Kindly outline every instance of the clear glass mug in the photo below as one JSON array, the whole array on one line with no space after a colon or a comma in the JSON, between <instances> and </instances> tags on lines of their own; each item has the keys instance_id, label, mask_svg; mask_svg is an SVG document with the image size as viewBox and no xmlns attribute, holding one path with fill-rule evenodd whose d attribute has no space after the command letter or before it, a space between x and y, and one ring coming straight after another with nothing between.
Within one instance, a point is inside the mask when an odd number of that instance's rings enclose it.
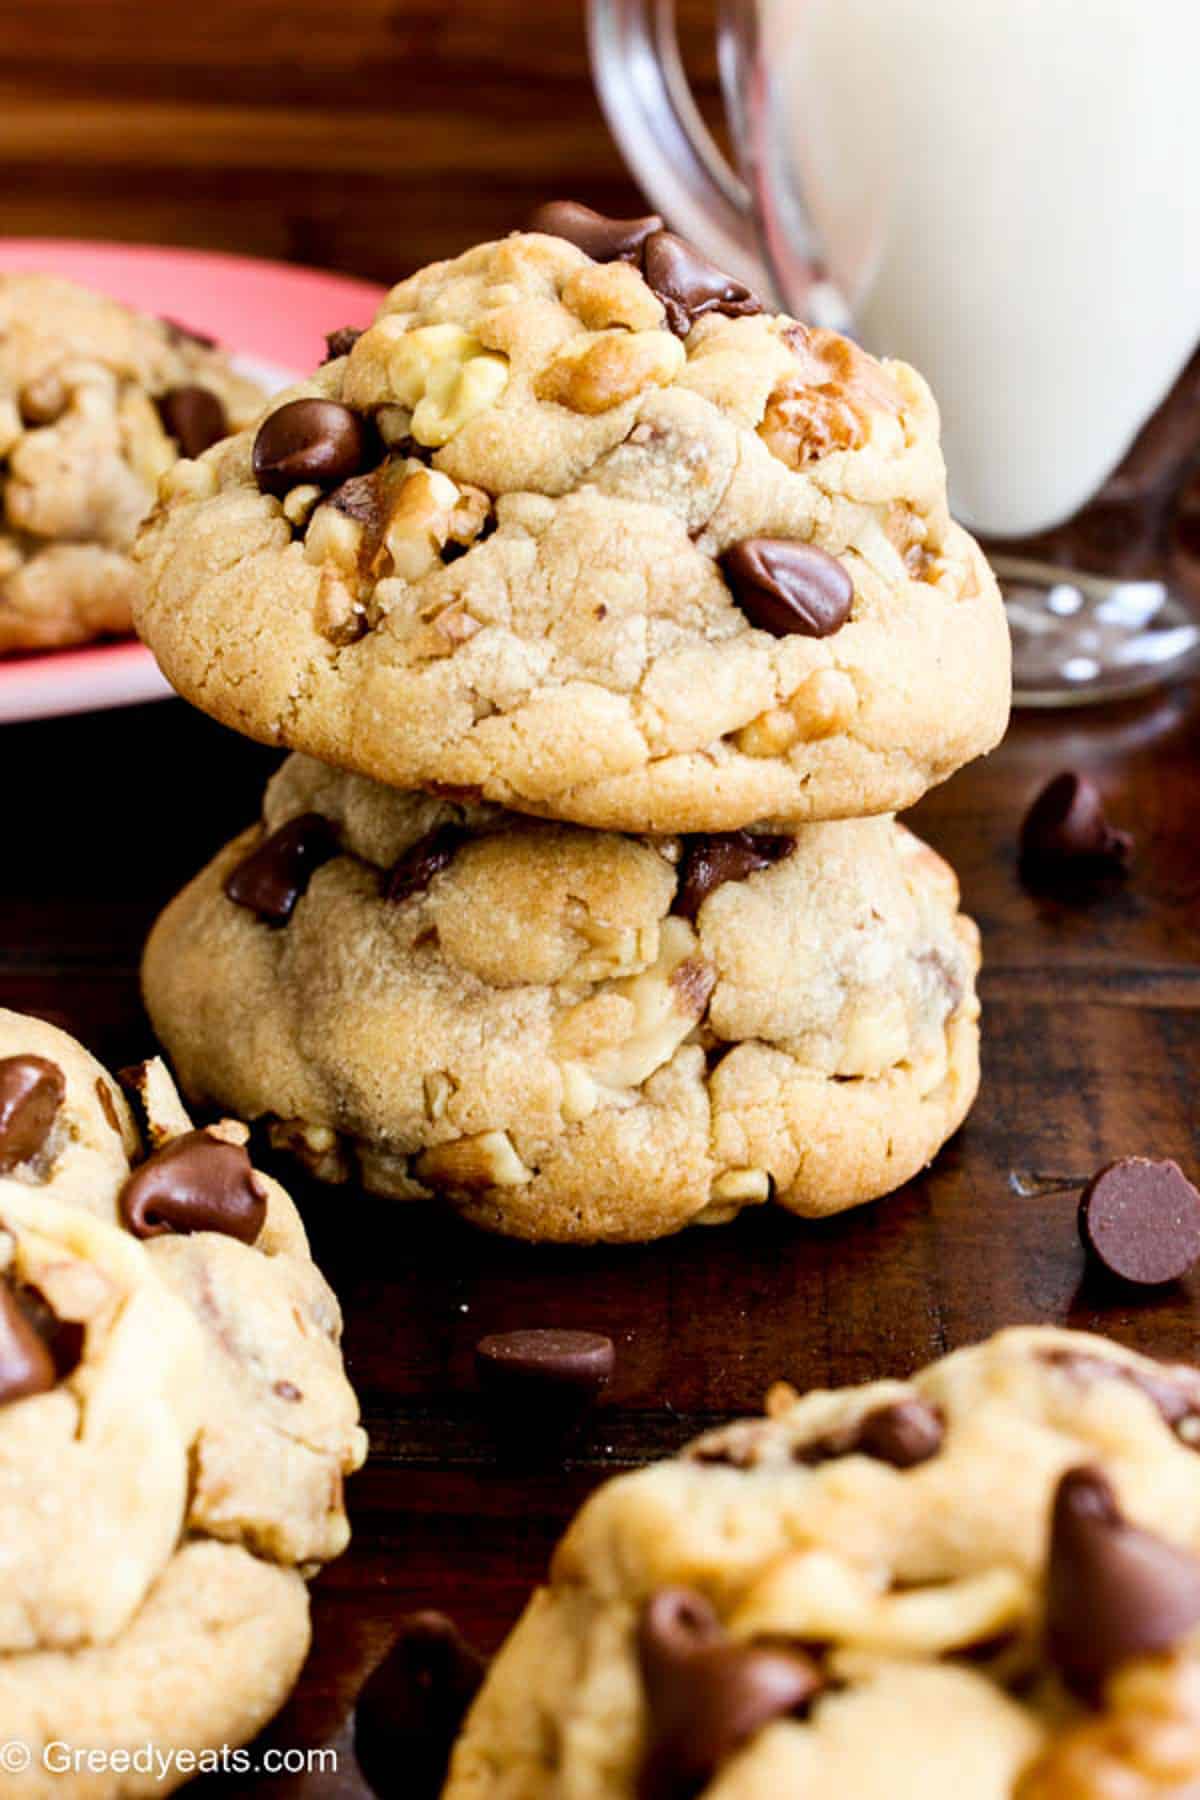
<instances>
[{"instance_id":1,"label":"clear glass mug","mask_svg":"<svg viewBox=\"0 0 1200 1800\"><path fill-rule=\"evenodd\" d=\"M740 173L729 167L696 109L680 58L672 0L589 0L593 69L608 120L632 170L658 211L724 269L801 316L852 329L872 350L909 359L928 377L940 403L954 508L986 542L1009 603L1017 699L1032 704L1078 704L1136 693L1200 666L1200 112L1200 7L1192 0L724 0L717 37L722 88Z\"/></svg>"}]
</instances>

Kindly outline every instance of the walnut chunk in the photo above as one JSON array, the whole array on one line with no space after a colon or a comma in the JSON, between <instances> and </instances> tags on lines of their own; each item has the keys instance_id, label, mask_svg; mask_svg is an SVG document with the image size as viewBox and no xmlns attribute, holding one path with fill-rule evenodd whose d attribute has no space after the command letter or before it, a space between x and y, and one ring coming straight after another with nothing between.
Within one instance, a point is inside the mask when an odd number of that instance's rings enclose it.
<instances>
[{"instance_id":1,"label":"walnut chunk","mask_svg":"<svg viewBox=\"0 0 1200 1800\"><path fill-rule=\"evenodd\" d=\"M618 331L574 340L543 370L534 387L537 397L588 415L600 414L637 396L650 386L668 386L683 368L687 358L681 341L663 330L627 332Z\"/></svg>"},{"instance_id":2,"label":"walnut chunk","mask_svg":"<svg viewBox=\"0 0 1200 1800\"><path fill-rule=\"evenodd\" d=\"M455 1140L425 1151L416 1160L415 1168L418 1178L438 1186L474 1190L525 1185L532 1179L532 1171L523 1163L506 1131L494 1130Z\"/></svg>"},{"instance_id":3,"label":"walnut chunk","mask_svg":"<svg viewBox=\"0 0 1200 1800\"><path fill-rule=\"evenodd\" d=\"M803 468L834 452L861 449L870 439L873 416L881 413L897 416L901 403L882 367L847 339L834 332L791 327L787 336L796 356L797 367L770 394L759 434L773 454L793 470Z\"/></svg>"},{"instance_id":4,"label":"walnut chunk","mask_svg":"<svg viewBox=\"0 0 1200 1800\"><path fill-rule=\"evenodd\" d=\"M567 280L562 293L563 302L589 331L601 331L614 327L623 327L631 331L653 330L662 326L664 315L663 306L631 264L619 261L606 264L589 264Z\"/></svg>"}]
</instances>

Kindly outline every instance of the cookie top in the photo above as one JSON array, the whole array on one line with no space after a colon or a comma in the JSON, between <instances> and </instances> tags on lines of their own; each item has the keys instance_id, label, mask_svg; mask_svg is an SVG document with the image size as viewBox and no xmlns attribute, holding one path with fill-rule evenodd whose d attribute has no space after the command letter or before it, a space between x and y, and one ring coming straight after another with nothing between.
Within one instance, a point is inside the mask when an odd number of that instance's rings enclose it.
<instances>
[{"instance_id":1,"label":"cookie top","mask_svg":"<svg viewBox=\"0 0 1200 1800\"><path fill-rule=\"evenodd\" d=\"M179 455L196 456L224 433L245 426L261 408L264 396L257 386L234 373L226 357L206 339L55 277L35 274L0 274L0 652L60 645L131 629L131 602L136 576L128 555L137 528L152 505L159 477Z\"/></svg>"},{"instance_id":2,"label":"cookie top","mask_svg":"<svg viewBox=\"0 0 1200 1800\"><path fill-rule=\"evenodd\" d=\"M949 518L935 404L920 377L902 363L879 363L844 338L757 311L745 298L709 300L681 276L670 233L604 262L558 235L518 234L425 269L393 289L374 324L249 431L171 473L137 550L147 577L138 628L182 694L238 730L403 787L449 784L523 811L619 830L690 831L878 813L903 806L1000 738L1009 708L1009 641L998 589L975 543Z\"/></svg>"},{"instance_id":3,"label":"cookie top","mask_svg":"<svg viewBox=\"0 0 1200 1800\"><path fill-rule=\"evenodd\" d=\"M700 1217L710 1222L770 1196L802 1212L830 1212L895 1188L932 1156L975 1093L977 933L957 912L957 883L942 860L888 818L770 832L642 839L534 820L490 806L402 792L293 756L267 789L263 824L229 846L165 911L147 945L142 981L152 1020L186 1088L247 1118L271 1117L278 1135L324 1174L399 1195L438 1191L478 1222L525 1236L578 1240L656 1237Z\"/></svg>"},{"instance_id":4,"label":"cookie top","mask_svg":"<svg viewBox=\"0 0 1200 1800\"><path fill-rule=\"evenodd\" d=\"M109 1074L62 1031L38 1020L0 1011L0 1540L6 1547L0 1597L0 1724L29 1656L32 1681L41 1651L71 1653L115 1643L134 1628L176 1558L199 1539L239 1552L223 1561L235 1589L262 1586L249 1562L305 1571L340 1552L348 1538L341 1477L362 1462L366 1444L341 1362L337 1303L310 1259L300 1218L282 1188L250 1167L244 1127L230 1122L194 1132L161 1062L126 1072L138 1118Z\"/></svg>"},{"instance_id":5,"label":"cookie top","mask_svg":"<svg viewBox=\"0 0 1200 1800\"><path fill-rule=\"evenodd\" d=\"M711 1432L675 1459L609 1483L587 1503L555 1555L551 1576L493 1665L452 1762L445 1800L632 1800L776 1800L881 1800L916 1792L936 1800L1157 1800L1193 1793L1200 1777L1200 1383L1195 1370L1156 1364L1095 1337L1050 1329L1017 1329L945 1358L912 1378L835 1392L774 1391L765 1416Z\"/></svg>"}]
</instances>

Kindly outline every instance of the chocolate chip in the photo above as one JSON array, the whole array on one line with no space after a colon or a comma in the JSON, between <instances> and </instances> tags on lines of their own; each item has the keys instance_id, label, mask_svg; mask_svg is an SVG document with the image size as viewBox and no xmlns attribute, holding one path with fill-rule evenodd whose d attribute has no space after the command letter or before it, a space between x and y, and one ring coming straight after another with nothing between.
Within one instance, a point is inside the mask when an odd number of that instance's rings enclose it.
<instances>
[{"instance_id":1,"label":"chocolate chip","mask_svg":"<svg viewBox=\"0 0 1200 1800\"><path fill-rule=\"evenodd\" d=\"M734 543L720 558L720 564L736 603L752 624L778 638L792 634L821 639L835 633L849 620L853 599L853 580L841 562L817 546L793 540L753 536Z\"/></svg>"},{"instance_id":2,"label":"chocolate chip","mask_svg":"<svg viewBox=\"0 0 1200 1800\"><path fill-rule=\"evenodd\" d=\"M553 201L538 207L529 220L528 230L562 238L572 243L598 262L605 263L617 260L636 261L646 240L662 229L662 218L655 214L626 220L608 217L576 201Z\"/></svg>"},{"instance_id":3,"label":"chocolate chip","mask_svg":"<svg viewBox=\"0 0 1200 1800\"><path fill-rule=\"evenodd\" d=\"M0 1174L6 1174L35 1155L44 1144L65 1097L66 1085L62 1070L52 1061L37 1055L20 1055L0 1059Z\"/></svg>"},{"instance_id":4,"label":"chocolate chip","mask_svg":"<svg viewBox=\"0 0 1200 1800\"><path fill-rule=\"evenodd\" d=\"M1099 791L1087 777L1068 770L1051 780L1038 795L1025 815L1020 834L1020 864L1023 877L1034 886L1058 880L1087 879L1119 872L1127 865L1132 847L1132 836L1109 825Z\"/></svg>"},{"instance_id":5,"label":"chocolate chip","mask_svg":"<svg viewBox=\"0 0 1200 1800\"><path fill-rule=\"evenodd\" d=\"M1109 1164L1092 1177L1079 1201L1078 1226L1083 1246L1102 1268L1126 1283L1153 1287L1180 1278L1200 1259L1200 1195L1175 1162L1126 1156Z\"/></svg>"},{"instance_id":6,"label":"chocolate chip","mask_svg":"<svg viewBox=\"0 0 1200 1800\"><path fill-rule=\"evenodd\" d=\"M944 1437L944 1426L940 1413L920 1399L909 1399L885 1405L867 1414L860 1423L855 1448L861 1453L900 1469L906 1469L927 1461L940 1451Z\"/></svg>"},{"instance_id":7,"label":"chocolate chip","mask_svg":"<svg viewBox=\"0 0 1200 1800\"><path fill-rule=\"evenodd\" d=\"M217 1232L253 1244L265 1221L267 1207L266 1188L252 1166L246 1149L199 1129L181 1134L150 1155L127 1180L118 1199L121 1217L136 1238L146 1239L161 1235Z\"/></svg>"},{"instance_id":8,"label":"chocolate chip","mask_svg":"<svg viewBox=\"0 0 1200 1800\"><path fill-rule=\"evenodd\" d=\"M648 1708L648 1744L638 1783L638 1800L695 1800L724 1762L768 1723L803 1712L824 1684L817 1664L801 1651L737 1643L729 1639L708 1601L696 1591L679 1588L661 1590L647 1604L638 1627L637 1648Z\"/></svg>"},{"instance_id":9,"label":"chocolate chip","mask_svg":"<svg viewBox=\"0 0 1200 1800\"><path fill-rule=\"evenodd\" d=\"M796 840L791 836L759 834L742 830L728 833L695 835L684 838L678 886L672 911L694 922L701 906L713 891L730 881L739 881L788 857L794 852Z\"/></svg>"},{"instance_id":10,"label":"chocolate chip","mask_svg":"<svg viewBox=\"0 0 1200 1800\"><path fill-rule=\"evenodd\" d=\"M1137 1389L1155 1406L1164 1421L1189 1448L1196 1449L1200 1440L1200 1375L1188 1365L1145 1366L1141 1363L1132 1366L1117 1360L1081 1353L1075 1350L1050 1349L1040 1352L1040 1360L1063 1371L1083 1384L1098 1380L1119 1380Z\"/></svg>"},{"instance_id":11,"label":"chocolate chip","mask_svg":"<svg viewBox=\"0 0 1200 1800\"><path fill-rule=\"evenodd\" d=\"M410 1800L436 1800L444 1783L449 1756L463 1718L481 1684L485 1668L484 1660L465 1644L449 1618L429 1610L404 1619L391 1649L365 1682L356 1705L353 1743L362 1772L380 1797Z\"/></svg>"},{"instance_id":12,"label":"chocolate chip","mask_svg":"<svg viewBox=\"0 0 1200 1800\"><path fill-rule=\"evenodd\" d=\"M62 1319L55 1312L41 1291L29 1282L13 1283L11 1290L26 1320L49 1351L58 1382L64 1379L79 1365L83 1352L85 1329L81 1322Z\"/></svg>"},{"instance_id":13,"label":"chocolate chip","mask_svg":"<svg viewBox=\"0 0 1200 1800\"><path fill-rule=\"evenodd\" d=\"M108 1124L117 1136L123 1137L123 1127L112 1092L103 1077L97 1077L94 1086L98 1102Z\"/></svg>"},{"instance_id":14,"label":"chocolate chip","mask_svg":"<svg viewBox=\"0 0 1200 1800\"><path fill-rule=\"evenodd\" d=\"M387 900L400 903L426 890L435 876L448 867L470 834L463 827L447 824L436 828L411 846L399 857L385 880L384 895Z\"/></svg>"},{"instance_id":15,"label":"chocolate chip","mask_svg":"<svg viewBox=\"0 0 1200 1800\"><path fill-rule=\"evenodd\" d=\"M253 448L253 470L259 489L280 498L296 485L311 484L330 489L363 470L370 458L374 440L365 420L349 408L330 399L308 398L290 401L269 414L260 425Z\"/></svg>"},{"instance_id":16,"label":"chocolate chip","mask_svg":"<svg viewBox=\"0 0 1200 1800\"><path fill-rule=\"evenodd\" d=\"M528 1329L484 1337L475 1348L476 1377L486 1400L494 1435L501 1450L524 1459L555 1454L586 1417L613 1374L615 1355L613 1341L602 1334L559 1329Z\"/></svg>"},{"instance_id":17,"label":"chocolate chip","mask_svg":"<svg viewBox=\"0 0 1200 1800\"><path fill-rule=\"evenodd\" d=\"M0 1279L0 1406L33 1395L48 1391L57 1384L57 1371L51 1350L28 1317L8 1282Z\"/></svg>"},{"instance_id":18,"label":"chocolate chip","mask_svg":"<svg viewBox=\"0 0 1200 1800\"><path fill-rule=\"evenodd\" d=\"M226 878L223 891L230 900L255 912L260 919L272 925L286 925L316 870L339 852L334 826L320 814L307 813L290 820L267 836Z\"/></svg>"},{"instance_id":19,"label":"chocolate chip","mask_svg":"<svg viewBox=\"0 0 1200 1800\"><path fill-rule=\"evenodd\" d=\"M1062 1476L1053 1503L1046 1582L1046 1629L1048 1652L1068 1685L1086 1698L1097 1699L1107 1676L1129 1659L1170 1649L1200 1621L1200 1562L1188 1552L1124 1520L1109 1482L1097 1468L1079 1466Z\"/></svg>"},{"instance_id":20,"label":"chocolate chip","mask_svg":"<svg viewBox=\"0 0 1200 1800\"><path fill-rule=\"evenodd\" d=\"M195 459L213 444L228 435L229 427L224 407L219 397L206 387L194 385L170 389L158 398L156 404L165 431L177 441L181 457Z\"/></svg>"},{"instance_id":21,"label":"chocolate chip","mask_svg":"<svg viewBox=\"0 0 1200 1800\"><path fill-rule=\"evenodd\" d=\"M348 355L363 333L360 328L341 327L325 335L326 350L325 363Z\"/></svg>"},{"instance_id":22,"label":"chocolate chip","mask_svg":"<svg viewBox=\"0 0 1200 1800\"><path fill-rule=\"evenodd\" d=\"M642 264L645 281L664 305L668 325L675 336L686 337L697 319L713 310L731 318L762 313L763 305L748 287L727 275L676 234L663 230L650 237L644 246Z\"/></svg>"}]
</instances>

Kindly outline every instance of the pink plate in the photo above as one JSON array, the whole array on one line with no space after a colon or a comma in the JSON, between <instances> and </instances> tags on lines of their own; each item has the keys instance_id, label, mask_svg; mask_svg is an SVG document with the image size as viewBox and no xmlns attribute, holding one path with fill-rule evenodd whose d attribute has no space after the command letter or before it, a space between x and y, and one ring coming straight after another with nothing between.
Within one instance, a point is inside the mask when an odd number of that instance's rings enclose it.
<instances>
[{"instance_id":1,"label":"pink plate","mask_svg":"<svg viewBox=\"0 0 1200 1800\"><path fill-rule=\"evenodd\" d=\"M71 240L0 238L0 271L36 271L62 276L215 337L233 353L237 366L272 389L283 387L320 362L324 334L343 325L366 325L386 292L376 285L340 275L222 253ZM135 642L123 641L60 651L0 658L0 722L83 712L165 697L171 692L147 650Z\"/></svg>"}]
</instances>

